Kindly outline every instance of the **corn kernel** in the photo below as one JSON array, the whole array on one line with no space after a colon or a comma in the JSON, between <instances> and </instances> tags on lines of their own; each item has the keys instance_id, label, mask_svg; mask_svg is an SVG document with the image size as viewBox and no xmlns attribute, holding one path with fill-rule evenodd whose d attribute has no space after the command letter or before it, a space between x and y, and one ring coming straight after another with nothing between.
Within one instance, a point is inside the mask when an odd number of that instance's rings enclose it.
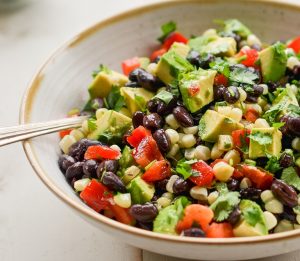
<instances>
[{"instance_id":1,"label":"corn kernel","mask_svg":"<svg viewBox=\"0 0 300 261\"><path fill-rule=\"evenodd\" d=\"M219 180L225 182L229 180L232 175L234 171L234 168L228 164L224 162L218 162L213 168L214 174L217 180Z\"/></svg>"},{"instance_id":2,"label":"corn kernel","mask_svg":"<svg viewBox=\"0 0 300 261\"><path fill-rule=\"evenodd\" d=\"M178 142L179 140L179 135L177 131L172 129L166 129L165 132L168 137L169 137L171 144L174 144Z\"/></svg>"},{"instance_id":3,"label":"corn kernel","mask_svg":"<svg viewBox=\"0 0 300 261\"><path fill-rule=\"evenodd\" d=\"M275 214L279 214L283 213L284 209L283 208L283 204L278 200L276 199L272 199L266 203L265 204L265 209L270 212Z\"/></svg>"},{"instance_id":4,"label":"corn kernel","mask_svg":"<svg viewBox=\"0 0 300 261\"><path fill-rule=\"evenodd\" d=\"M191 197L198 200L207 200L208 193L207 188L203 187L195 186L191 188L190 193Z\"/></svg>"},{"instance_id":5,"label":"corn kernel","mask_svg":"<svg viewBox=\"0 0 300 261\"><path fill-rule=\"evenodd\" d=\"M175 118L173 114L169 114L165 119L167 124L173 129L175 130L180 127L180 125Z\"/></svg>"},{"instance_id":6,"label":"corn kernel","mask_svg":"<svg viewBox=\"0 0 300 261\"><path fill-rule=\"evenodd\" d=\"M236 150L234 149L229 151L224 155L223 159L227 161L228 162L233 163L230 165L234 166L240 163L241 162L241 158L239 152Z\"/></svg>"},{"instance_id":7,"label":"corn kernel","mask_svg":"<svg viewBox=\"0 0 300 261\"><path fill-rule=\"evenodd\" d=\"M206 161L210 159L211 155L210 149L208 147L201 145L200 145L195 148L194 157L199 160L203 160Z\"/></svg>"},{"instance_id":8,"label":"corn kernel","mask_svg":"<svg viewBox=\"0 0 300 261\"><path fill-rule=\"evenodd\" d=\"M275 226L276 228L277 223L277 219L272 213L268 211L264 211L263 213L265 217L266 223L268 230L270 230L274 228Z\"/></svg>"},{"instance_id":9,"label":"corn kernel","mask_svg":"<svg viewBox=\"0 0 300 261\"><path fill-rule=\"evenodd\" d=\"M218 143L215 143L211 151L211 158L214 160L219 158L223 155L224 151L219 150L218 147Z\"/></svg>"},{"instance_id":10,"label":"corn kernel","mask_svg":"<svg viewBox=\"0 0 300 261\"><path fill-rule=\"evenodd\" d=\"M210 193L207 198L208 202L210 205L214 203L219 196L219 192L218 191L214 191Z\"/></svg>"}]
</instances>

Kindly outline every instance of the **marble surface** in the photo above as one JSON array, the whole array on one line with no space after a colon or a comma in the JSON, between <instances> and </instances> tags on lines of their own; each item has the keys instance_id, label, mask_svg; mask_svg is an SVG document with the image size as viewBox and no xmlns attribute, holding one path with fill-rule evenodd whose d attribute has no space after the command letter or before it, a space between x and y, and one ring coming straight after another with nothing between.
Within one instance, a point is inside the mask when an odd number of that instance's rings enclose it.
<instances>
[{"instance_id":1,"label":"marble surface","mask_svg":"<svg viewBox=\"0 0 300 261\"><path fill-rule=\"evenodd\" d=\"M47 190L34 173L25 156L21 144L14 144L0 149L0 261L25 261L38 260L42 261L63 260L81 261L98 260L111 260L180 261L180 260L143 251L121 243L84 222ZM22 0L14 10L0 11L0 112L1 126L13 125L18 123L19 106L26 86L37 69L55 48L79 31L90 25L115 13L151 2L158 2L158 0L116 0L112 1L100 0ZM300 260L300 251L291 254L260 260L289 261Z\"/></svg>"}]
</instances>

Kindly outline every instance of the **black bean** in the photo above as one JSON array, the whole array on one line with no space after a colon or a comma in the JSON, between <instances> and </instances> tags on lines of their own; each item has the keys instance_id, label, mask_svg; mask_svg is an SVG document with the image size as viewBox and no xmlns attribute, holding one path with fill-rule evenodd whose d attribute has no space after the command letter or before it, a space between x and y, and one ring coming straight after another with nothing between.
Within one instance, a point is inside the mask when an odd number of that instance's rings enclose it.
<instances>
[{"instance_id":1,"label":"black bean","mask_svg":"<svg viewBox=\"0 0 300 261\"><path fill-rule=\"evenodd\" d=\"M138 81L137 76L140 71L145 71L141 68L136 68L138 69L135 69L129 73L128 77L131 82L136 82Z\"/></svg>"},{"instance_id":2,"label":"black bean","mask_svg":"<svg viewBox=\"0 0 300 261\"><path fill-rule=\"evenodd\" d=\"M89 146L100 145L102 145L102 143L98 141L85 139L81 139L81 140L75 143L70 147L69 152L68 154L73 157L76 161L80 161L83 160L84 155L86 151Z\"/></svg>"},{"instance_id":3,"label":"black bean","mask_svg":"<svg viewBox=\"0 0 300 261\"><path fill-rule=\"evenodd\" d=\"M136 224L137 227L148 231L153 231L153 223L151 222L147 222L149 223L145 222L141 222L137 221Z\"/></svg>"},{"instance_id":4,"label":"black bean","mask_svg":"<svg viewBox=\"0 0 300 261\"><path fill-rule=\"evenodd\" d=\"M160 61L161 57L162 56L158 56L151 62L156 63L158 63Z\"/></svg>"},{"instance_id":5,"label":"black bean","mask_svg":"<svg viewBox=\"0 0 300 261\"><path fill-rule=\"evenodd\" d=\"M97 176L97 174L98 162L92 159L85 161L83 165L83 171L86 177L89 178L96 178Z\"/></svg>"},{"instance_id":6,"label":"black bean","mask_svg":"<svg viewBox=\"0 0 300 261\"><path fill-rule=\"evenodd\" d=\"M153 137L157 144L159 148L162 152L168 152L170 148L171 144L169 137L168 137L163 129L158 129L153 133Z\"/></svg>"},{"instance_id":7,"label":"black bean","mask_svg":"<svg viewBox=\"0 0 300 261\"><path fill-rule=\"evenodd\" d=\"M143 119L145 115L146 114L140 111L137 111L133 114L132 119L132 123L134 128L136 128L143 125Z\"/></svg>"},{"instance_id":8,"label":"black bean","mask_svg":"<svg viewBox=\"0 0 300 261\"><path fill-rule=\"evenodd\" d=\"M145 89L153 91L158 89L158 88L163 86L164 85L158 78L154 76L150 73L144 70L139 70L137 74L137 80L141 87L145 88Z\"/></svg>"},{"instance_id":9,"label":"black bean","mask_svg":"<svg viewBox=\"0 0 300 261\"><path fill-rule=\"evenodd\" d=\"M258 99L258 97L256 97L251 94L247 94L246 101L246 102L251 103L257 103Z\"/></svg>"},{"instance_id":10,"label":"black bean","mask_svg":"<svg viewBox=\"0 0 300 261\"><path fill-rule=\"evenodd\" d=\"M143 119L143 126L147 128L147 129L154 130L162 128L164 123L162 118L159 114L155 113L150 113L152 114L146 115Z\"/></svg>"},{"instance_id":11,"label":"black bean","mask_svg":"<svg viewBox=\"0 0 300 261\"><path fill-rule=\"evenodd\" d=\"M195 67L199 67L199 63L200 55L197 51L191 50L188 54L186 58L191 64L197 66Z\"/></svg>"},{"instance_id":12,"label":"black bean","mask_svg":"<svg viewBox=\"0 0 300 261\"><path fill-rule=\"evenodd\" d=\"M300 137L300 117L291 117L287 120L287 124L286 122L288 128L292 133L298 137Z\"/></svg>"},{"instance_id":13,"label":"black bean","mask_svg":"<svg viewBox=\"0 0 300 261\"><path fill-rule=\"evenodd\" d=\"M148 101L147 104L147 108L149 112L153 113L157 112L157 109L158 105L161 101L157 99L152 99Z\"/></svg>"},{"instance_id":14,"label":"black bean","mask_svg":"<svg viewBox=\"0 0 300 261\"><path fill-rule=\"evenodd\" d=\"M161 192L165 192L166 190L166 186L169 180L169 179L166 178L166 179L161 180L156 182L155 184L156 190L160 190Z\"/></svg>"},{"instance_id":15,"label":"black bean","mask_svg":"<svg viewBox=\"0 0 300 261\"><path fill-rule=\"evenodd\" d=\"M287 168L293 165L294 164L294 160L293 156L285 152L283 152L279 160L280 166L284 168Z\"/></svg>"},{"instance_id":16,"label":"black bean","mask_svg":"<svg viewBox=\"0 0 300 261\"><path fill-rule=\"evenodd\" d=\"M230 214L228 218L228 222L232 225L235 226L233 225L237 224L240 219L241 215L241 212L239 208L237 206Z\"/></svg>"},{"instance_id":17,"label":"black bean","mask_svg":"<svg viewBox=\"0 0 300 261\"><path fill-rule=\"evenodd\" d=\"M67 169L66 174L66 179L70 182L75 178L76 180L81 179L84 173L83 172L83 162L77 162L75 163Z\"/></svg>"},{"instance_id":18,"label":"black bean","mask_svg":"<svg viewBox=\"0 0 300 261\"><path fill-rule=\"evenodd\" d=\"M217 101L222 101L224 98L224 93L226 89L227 88L223 85L214 85L213 88L214 96L214 100Z\"/></svg>"},{"instance_id":19,"label":"black bean","mask_svg":"<svg viewBox=\"0 0 300 261\"><path fill-rule=\"evenodd\" d=\"M193 119L191 115L185 108L181 106L178 106L173 109L173 114L176 119L181 126L186 127L192 127L194 123Z\"/></svg>"},{"instance_id":20,"label":"black bean","mask_svg":"<svg viewBox=\"0 0 300 261\"><path fill-rule=\"evenodd\" d=\"M227 182L227 186L230 191L237 191L239 190L240 182L239 180L232 178Z\"/></svg>"},{"instance_id":21,"label":"black bean","mask_svg":"<svg viewBox=\"0 0 300 261\"><path fill-rule=\"evenodd\" d=\"M172 111L176 106L178 102L177 98L176 97L172 97L174 98L167 104L166 104L162 101L159 102L157 108L157 112L159 115L163 115L164 116L170 114Z\"/></svg>"},{"instance_id":22,"label":"black bean","mask_svg":"<svg viewBox=\"0 0 300 261\"><path fill-rule=\"evenodd\" d=\"M67 169L75 163L75 162L74 158L68 155L64 154L59 156L58 164L62 172L65 173Z\"/></svg>"},{"instance_id":23,"label":"black bean","mask_svg":"<svg viewBox=\"0 0 300 261\"><path fill-rule=\"evenodd\" d=\"M288 122L288 120L292 117L289 115L285 115L280 118L280 122L286 123L281 127L280 128L281 133L282 131L283 136L291 134L291 131L289 130L287 122Z\"/></svg>"},{"instance_id":24,"label":"black bean","mask_svg":"<svg viewBox=\"0 0 300 261\"><path fill-rule=\"evenodd\" d=\"M102 183L108 187L110 189L114 191L118 191L124 193L126 192L126 188L122 181L117 175L112 172L104 172L102 176Z\"/></svg>"},{"instance_id":25,"label":"black bean","mask_svg":"<svg viewBox=\"0 0 300 261\"><path fill-rule=\"evenodd\" d=\"M240 96L240 94L238 90L235 86L231 86L229 87L224 90L223 97L225 101L231 104L235 103L239 100Z\"/></svg>"},{"instance_id":26,"label":"black bean","mask_svg":"<svg viewBox=\"0 0 300 261\"><path fill-rule=\"evenodd\" d=\"M261 51L262 49L262 47L258 44L254 44L250 47L253 49L258 50L256 51Z\"/></svg>"},{"instance_id":27,"label":"black bean","mask_svg":"<svg viewBox=\"0 0 300 261\"><path fill-rule=\"evenodd\" d=\"M99 164L96 172L99 179L102 177L103 172L108 171L106 172L111 172L116 173L118 169L119 165L117 160L104 160Z\"/></svg>"},{"instance_id":28,"label":"black bean","mask_svg":"<svg viewBox=\"0 0 300 261\"><path fill-rule=\"evenodd\" d=\"M126 83L125 86L126 87L136 88L141 87L139 83L138 82L134 82L130 81Z\"/></svg>"},{"instance_id":29,"label":"black bean","mask_svg":"<svg viewBox=\"0 0 300 261\"><path fill-rule=\"evenodd\" d=\"M274 92L279 86L279 83L275 82L273 82L269 81L268 83L267 81L268 89L270 92Z\"/></svg>"},{"instance_id":30,"label":"black bean","mask_svg":"<svg viewBox=\"0 0 300 261\"><path fill-rule=\"evenodd\" d=\"M141 222L150 222L154 220L158 213L158 209L157 208L154 204L150 203L147 203L143 205L139 204L136 204L130 207L129 213L138 221Z\"/></svg>"},{"instance_id":31,"label":"black bean","mask_svg":"<svg viewBox=\"0 0 300 261\"><path fill-rule=\"evenodd\" d=\"M296 216L297 216L294 212L292 208L285 206L284 207L284 211L283 213L279 215L281 219L285 219L290 221L294 223L297 223Z\"/></svg>"},{"instance_id":32,"label":"black bean","mask_svg":"<svg viewBox=\"0 0 300 261\"><path fill-rule=\"evenodd\" d=\"M294 75L296 80L300 80L300 66L298 65L296 65L292 70L293 75Z\"/></svg>"},{"instance_id":33,"label":"black bean","mask_svg":"<svg viewBox=\"0 0 300 261\"><path fill-rule=\"evenodd\" d=\"M266 157L259 157L261 158L257 158L256 161L256 166L261 167L265 167L268 161L268 158Z\"/></svg>"},{"instance_id":34,"label":"black bean","mask_svg":"<svg viewBox=\"0 0 300 261\"><path fill-rule=\"evenodd\" d=\"M253 201L260 200L260 196L262 192L262 190L260 189L255 188L251 187L249 188L241 189L240 192L241 198L246 199L255 200Z\"/></svg>"},{"instance_id":35,"label":"black bean","mask_svg":"<svg viewBox=\"0 0 300 261\"><path fill-rule=\"evenodd\" d=\"M271 188L271 190L278 199L285 205L290 207L294 207L297 206L298 202L298 198L295 189L288 185L283 181L282 180L274 179Z\"/></svg>"},{"instance_id":36,"label":"black bean","mask_svg":"<svg viewBox=\"0 0 300 261\"><path fill-rule=\"evenodd\" d=\"M205 234L203 230L199 228L195 227L191 227L193 228L186 229L182 231L182 235L186 237L205 237Z\"/></svg>"},{"instance_id":37,"label":"black bean","mask_svg":"<svg viewBox=\"0 0 300 261\"><path fill-rule=\"evenodd\" d=\"M258 85L254 85L253 88L253 96L258 97L262 95L264 90L264 88Z\"/></svg>"},{"instance_id":38,"label":"black bean","mask_svg":"<svg viewBox=\"0 0 300 261\"><path fill-rule=\"evenodd\" d=\"M189 190L190 187L188 182L185 180L181 178L179 178L174 182L173 186L173 190L174 194L178 194L183 193Z\"/></svg>"},{"instance_id":39,"label":"black bean","mask_svg":"<svg viewBox=\"0 0 300 261\"><path fill-rule=\"evenodd\" d=\"M211 54L207 54L201 55L197 52L193 50L188 54L187 59L190 63L198 68L208 69L209 67L209 63L213 61L215 57Z\"/></svg>"},{"instance_id":40,"label":"black bean","mask_svg":"<svg viewBox=\"0 0 300 261\"><path fill-rule=\"evenodd\" d=\"M197 112L193 114L192 113L193 122L194 120L194 125L197 125L195 126L199 125L199 122L203 115L203 113L201 112Z\"/></svg>"}]
</instances>

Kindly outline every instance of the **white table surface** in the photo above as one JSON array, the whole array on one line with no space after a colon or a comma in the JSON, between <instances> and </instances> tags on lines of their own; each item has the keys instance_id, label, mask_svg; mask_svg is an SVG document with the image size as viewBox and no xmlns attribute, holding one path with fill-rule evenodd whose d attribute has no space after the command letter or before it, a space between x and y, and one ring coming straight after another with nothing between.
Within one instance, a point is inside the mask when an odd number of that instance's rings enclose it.
<instances>
[{"instance_id":1,"label":"white table surface","mask_svg":"<svg viewBox=\"0 0 300 261\"><path fill-rule=\"evenodd\" d=\"M41 182L34 173L27 161L20 143L1 148L0 149L0 261L30 261L37 260L42 261L63 260L67 261L112 260L136 261L141 260L171 261L180 260L143 251L124 244L94 228L78 217L53 195ZM155 0L25 0L26 5L11 12L0 12L0 112L1 126L8 126L18 123L18 116L21 99L27 84L37 69L53 50L76 33L97 21L124 10L151 2L159 2ZM300 260L300 251L279 257L263 259L265 261L293 261Z\"/></svg>"}]
</instances>

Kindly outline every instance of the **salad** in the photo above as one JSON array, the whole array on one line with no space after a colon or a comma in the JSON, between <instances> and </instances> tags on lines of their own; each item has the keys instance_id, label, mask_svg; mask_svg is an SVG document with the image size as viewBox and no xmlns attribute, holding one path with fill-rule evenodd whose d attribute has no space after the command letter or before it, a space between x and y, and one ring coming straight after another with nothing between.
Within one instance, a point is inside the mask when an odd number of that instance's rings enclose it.
<instances>
[{"instance_id":1,"label":"salad","mask_svg":"<svg viewBox=\"0 0 300 261\"><path fill-rule=\"evenodd\" d=\"M128 225L160 233L180 236L217 238L261 236L300 228L300 43L300 37L283 42L263 43L246 26L236 19L217 21L219 29L209 29L201 35L188 38L176 30L176 24L171 21L162 26L162 36L157 39L162 45L148 57L134 57L121 62L123 73L116 72L102 64L92 75L93 79L88 88L90 98L82 110L74 109L67 115L89 115L80 128L60 132L60 147L62 151L58 163L66 179L86 204L100 214Z\"/></svg>"}]
</instances>

